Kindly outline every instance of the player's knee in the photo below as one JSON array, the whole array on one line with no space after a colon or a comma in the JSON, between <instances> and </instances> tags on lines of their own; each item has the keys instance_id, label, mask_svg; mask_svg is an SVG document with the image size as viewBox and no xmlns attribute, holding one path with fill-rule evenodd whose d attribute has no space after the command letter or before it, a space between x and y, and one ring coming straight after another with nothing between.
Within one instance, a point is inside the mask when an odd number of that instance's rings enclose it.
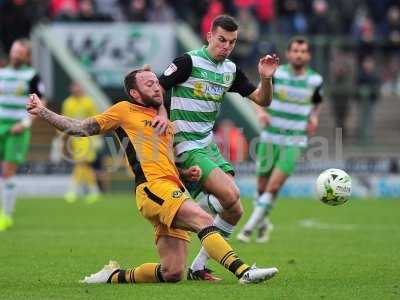
<instances>
[{"instance_id":1,"label":"player's knee","mask_svg":"<svg viewBox=\"0 0 400 300\"><path fill-rule=\"evenodd\" d=\"M203 210L199 210L197 214L194 217L192 221L192 228L193 228L195 232L199 232L206 227L211 226L212 226L213 222L213 217L209 214Z\"/></svg>"},{"instance_id":2,"label":"player's knee","mask_svg":"<svg viewBox=\"0 0 400 300\"><path fill-rule=\"evenodd\" d=\"M237 203L240 203L240 192L237 186L235 185L234 184L225 194L225 196L222 202L223 203L221 203L225 210L229 210L229 211L236 206L237 206Z\"/></svg>"},{"instance_id":3,"label":"player's knee","mask_svg":"<svg viewBox=\"0 0 400 300\"><path fill-rule=\"evenodd\" d=\"M241 201L238 201L234 208L234 211L235 217L236 215L239 220L242 217L243 213L243 208L240 202Z\"/></svg>"},{"instance_id":4,"label":"player's knee","mask_svg":"<svg viewBox=\"0 0 400 300\"><path fill-rule=\"evenodd\" d=\"M239 221L243 214L243 209L241 204L240 201L237 201L234 205L230 207L228 211L231 217L232 218L238 221Z\"/></svg>"},{"instance_id":5,"label":"player's knee","mask_svg":"<svg viewBox=\"0 0 400 300\"><path fill-rule=\"evenodd\" d=\"M204 211L202 211L197 217L198 222L198 226L197 230L199 231L204 228L213 224L213 220L212 216Z\"/></svg>"},{"instance_id":6,"label":"player's knee","mask_svg":"<svg viewBox=\"0 0 400 300\"><path fill-rule=\"evenodd\" d=\"M176 268L167 268L163 270L163 279L167 282L175 283L181 281L184 277L184 268L178 268L174 267Z\"/></svg>"}]
</instances>

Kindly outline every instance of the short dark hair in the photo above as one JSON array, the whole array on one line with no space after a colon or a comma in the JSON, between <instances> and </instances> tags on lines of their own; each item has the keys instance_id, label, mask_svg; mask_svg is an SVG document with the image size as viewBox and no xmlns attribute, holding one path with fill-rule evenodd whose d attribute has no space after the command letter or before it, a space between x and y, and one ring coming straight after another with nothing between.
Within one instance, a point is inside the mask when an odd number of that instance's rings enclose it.
<instances>
[{"instance_id":1,"label":"short dark hair","mask_svg":"<svg viewBox=\"0 0 400 300\"><path fill-rule=\"evenodd\" d=\"M216 27L220 27L225 30L231 32L237 31L239 26L237 22L232 16L226 15L219 15L212 21L212 25L211 30L214 31L218 28Z\"/></svg>"},{"instance_id":2,"label":"short dark hair","mask_svg":"<svg viewBox=\"0 0 400 300\"><path fill-rule=\"evenodd\" d=\"M296 36L292 38L291 38L288 44L287 49L287 50L291 50L292 45L295 43L302 44L306 44L308 48L308 51L310 51L310 43L308 39L306 37L302 36Z\"/></svg>"},{"instance_id":3,"label":"short dark hair","mask_svg":"<svg viewBox=\"0 0 400 300\"><path fill-rule=\"evenodd\" d=\"M147 71L151 71L150 67L147 65L146 65L139 69L136 69L127 74L124 79L124 88L126 93L130 98L130 90L133 89L138 89L138 87L136 79L137 74Z\"/></svg>"}]
</instances>

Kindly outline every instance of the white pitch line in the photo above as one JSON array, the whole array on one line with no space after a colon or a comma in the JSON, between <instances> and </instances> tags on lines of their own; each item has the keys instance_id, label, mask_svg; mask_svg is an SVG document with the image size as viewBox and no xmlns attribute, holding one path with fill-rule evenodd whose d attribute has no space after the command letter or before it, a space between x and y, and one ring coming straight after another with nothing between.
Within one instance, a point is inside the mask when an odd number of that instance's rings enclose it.
<instances>
[{"instance_id":1,"label":"white pitch line","mask_svg":"<svg viewBox=\"0 0 400 300\"><path fill-rule=\"evenodd\" d=\"M300 226L307 228L312 228L324 230L356 230L358 226L354 224L332 224L324 223L311 219L303 219L305 220L301 220L298 222Z\"/></svg>"}]
</instances>

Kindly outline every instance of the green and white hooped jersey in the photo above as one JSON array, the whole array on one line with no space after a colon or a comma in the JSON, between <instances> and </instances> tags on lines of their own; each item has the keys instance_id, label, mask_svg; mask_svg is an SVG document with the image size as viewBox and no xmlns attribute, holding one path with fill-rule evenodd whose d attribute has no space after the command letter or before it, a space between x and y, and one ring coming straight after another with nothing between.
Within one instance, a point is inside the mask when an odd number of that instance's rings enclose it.
<instances>
[{"instance_id":1,"label":"green and white hooped jersey","mask_svg":"<svg viewBox=\"0 0 400 300\"><path fill-rule=\"evenodd\" d=\"M15 69L11 67L0 68L0 125L11 125L17 122L28 118L28 114L26 110L26 105L30 91L31 93L31 81L36 76L36 72L32 67L24 66L18 69Z\"/></svg>"},{"instance_id":2,"label":"green and white hooped jersey","mask_svg":"<svg viewBox=\"0 0 400 300\"><path fill-rule=\"evenodd\" d=\"M170 113L170 118L173 123L175 134L174 144L176 156L189 150L207 147L213 140L213 135L212 130L225 93L231 88L236 75L236 64L226 58L222 63L218 63L212 60L204 47L201 49L195 50L187 53L190 57L192 61L192 69L189 78L185 81L174 86L172 90ZM165 74L168 75L168 68Z\"/></svg>"},{"instance_id":3,"label":"green and white hooped jersey","mask_svg":"<svg viewBox=\"0 0 400 300\"><path fill-rule=\"evenodd\" d=\"M290 65L281 65L276 71L273 78L274 82L274 87L272 103L266 110L270 117L270 125L263 130L261 134L261 141L274 144L306 147L308 142L306 130L309 117L313 107L317 103L321 100L321 88L323 81L322 76L308 67L306 74L300 76L296 76L291 69Z\"/></svg>"}]
</instances>

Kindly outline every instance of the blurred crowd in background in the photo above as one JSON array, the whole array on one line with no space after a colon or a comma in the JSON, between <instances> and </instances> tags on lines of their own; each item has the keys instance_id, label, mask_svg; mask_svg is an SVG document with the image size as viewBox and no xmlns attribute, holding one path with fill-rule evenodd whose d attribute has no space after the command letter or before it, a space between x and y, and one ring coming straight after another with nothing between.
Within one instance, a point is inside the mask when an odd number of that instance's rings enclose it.
<instances>
[{"instance_id":1,"label":"blurred crowd in background","mask_svg":"<svg viewBox=\"0 0 400 300\"><path fill-rule=\"evenodd\" d=\"M35 23L42 22L108 22L117 21L140 22L174 22L180 20L186 21L204 37L210 26L212 19L219 14L226 13L236 16L241 25L242 39L252 42L257 41L261 35L273 32L283 35L290 36L297 34L314 35L349 35L361 42L369 44L385 42L388 51L398 50L400 43L400 3L395 0L356 0L352 1L336 0L208 0L195 1L187 0L0 0L0 40L5 51L9 49L11 42L17 38L27 36ZM365 53L371 49L364 49Z\"/></svg>"},{"instance_id":2,"label":"blurred crowd in background","mask_svg":"<svg viewBox=\"0 0 400 300\"><path fill-rule=\"evenodd\" d=\"M353 99L358 104L364 117L359 126L366 134L372 126L372 114L381 94L400 96L400 5L397 0L278 0L203 0L199 1L183 0L0 0L0 66L5 64L8 51L13 39L28 36L35 23L64 22L175 22L186 21L203 40L214 17L223 13L234 15L240 24L239 39L232 58L248 72L253 71L256 79L255 65L259 56L272 51L279 51L283 59L282 49L278 49L276 39L286 40L291 36L300 34L310 37L314 47L313 51L320 57L311 64L325 77L326 89L331 97L336 127L342 127L344 136L347 134L346 126L350 103Z\"/></svg>"}]
</instances>

